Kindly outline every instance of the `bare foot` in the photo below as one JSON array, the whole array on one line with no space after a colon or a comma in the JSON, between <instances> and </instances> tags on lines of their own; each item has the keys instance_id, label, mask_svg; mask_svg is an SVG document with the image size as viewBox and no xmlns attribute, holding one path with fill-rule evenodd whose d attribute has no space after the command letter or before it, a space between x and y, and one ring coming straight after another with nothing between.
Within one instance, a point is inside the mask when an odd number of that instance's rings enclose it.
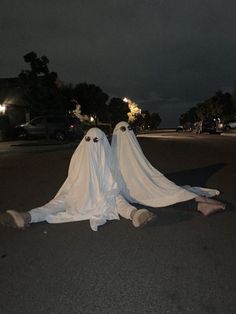
<instances>
[{"instance_id":1,"label":"bare foot","mask_svg":"<svg viewBox=\"0 0 236 314\"><path fill-rule=\"evenodd\" d=\"M198 202L211 204L224 205L225 207L225 204L221 202L214 199L209 198L204 196L199 196L195 198L195 201Z\"/></svg>"},{"instance_id":2,"label":"bare foot","mask_svg":"<svg viewBox=\"0 0 236 314\"><path fill-rule=\"evenodd\" d=\"M220 211L225 210L226 207L225 204L214 204L208 203L198 202L197 206L197 210L201 212L204 216L207 216L216 213Z\"/></svg>"}]
</instances>

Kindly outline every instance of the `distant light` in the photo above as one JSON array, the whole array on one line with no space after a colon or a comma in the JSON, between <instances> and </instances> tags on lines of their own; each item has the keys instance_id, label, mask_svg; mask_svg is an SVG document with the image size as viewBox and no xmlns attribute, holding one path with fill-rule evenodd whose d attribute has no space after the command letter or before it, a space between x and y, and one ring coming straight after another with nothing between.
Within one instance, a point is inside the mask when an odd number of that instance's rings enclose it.
<instances>
[{"instance_id":1,"label":"distant light","mask_svg":"<svg viewBox=\"0 0 236 314\"><path fill-rule=\"evenodd\" d=\"M90 117L90 122L94 122L94 118L92 117Z\"/></svg>"},{"instance_id":2,"label":"distant light","mask_svg":"<svg viewBox=\"0 0 236 314\"><path fill-rule=\"evenodd\" d=\"M5 114L6 109L6 105L4 104L1 105L0 103L0 114Z\"/></svg>"},{"instance_id":3,"label":"distant light","mask_svg":"<svg viewBox=\"0 0 236 314\"><path fill-rule=\"evenodd\" d=\"M128 102L128 100L125 96L123 99L124 102Z\"/></svg>"}]
</instances>

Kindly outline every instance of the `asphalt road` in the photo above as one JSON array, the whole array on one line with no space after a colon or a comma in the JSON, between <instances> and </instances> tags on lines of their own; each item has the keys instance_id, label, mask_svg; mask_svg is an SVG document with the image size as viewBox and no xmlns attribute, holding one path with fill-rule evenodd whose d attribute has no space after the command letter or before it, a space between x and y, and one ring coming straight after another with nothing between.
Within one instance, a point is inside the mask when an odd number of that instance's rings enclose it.
<instances>
[{"instance_id":1,"label":"asphalt road","mask_svg":"<svg viewBox=\"0 0 236 314\"><path fill-rule=\"evenodd\" d=\"M142 229L133 228L130 221L123 220L112 222L100 228L98 232L92 232L87 221L54 225L43 223L34 224L24 231L0 227L0 313L20 314L39 313L92 313L134 313L183 314L187 313L202 314L236 314L236 164L235 160L236 144L236 137L212 135L188 135L160 134L154 138L139 138L142 148L152 164L178 184L188 184L216 188L221 191L220 199L227 203L227 211L206 218L185 203L160 209L152 208L158 218L153 225ZM66 177L69 163L74 148L67 147L61 150L36 151L32 150L25 152L21 150L0 154L0 210L11 209L22 211L44 204L54 196Z\"/></svg>"}]
</instances>

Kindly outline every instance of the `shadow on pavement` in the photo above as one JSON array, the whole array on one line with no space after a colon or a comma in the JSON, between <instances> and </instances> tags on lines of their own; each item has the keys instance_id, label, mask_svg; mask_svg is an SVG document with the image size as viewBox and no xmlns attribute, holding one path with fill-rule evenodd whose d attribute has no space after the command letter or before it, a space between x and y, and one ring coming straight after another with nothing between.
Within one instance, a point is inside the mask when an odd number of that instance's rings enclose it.
<instances>
[{"instance_id":1,"label":"shadow on pavement","mask_svg":"<svg viewBox=\"0 0 236 314\"><path fill-rule=\"evenodd\" d=\"M173 181L174 182L178 185L185 185L198 186L205 187L206 183L211 176L220 170L227 166L227 163L218 163L216 164L210 165L205 167L193 169L189 169L184 171L176 172L168 174L165 174L167 178Z\"/></svg>"}]
</instances>

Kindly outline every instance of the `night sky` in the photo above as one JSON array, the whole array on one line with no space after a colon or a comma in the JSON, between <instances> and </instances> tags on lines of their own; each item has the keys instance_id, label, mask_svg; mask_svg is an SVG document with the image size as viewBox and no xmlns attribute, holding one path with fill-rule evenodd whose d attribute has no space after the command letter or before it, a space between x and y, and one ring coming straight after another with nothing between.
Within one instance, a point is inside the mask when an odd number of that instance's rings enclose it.
<instances>
[{"instance_id":1,"label":"night sky","mask_svg":"<svg viewBox=\"0 0 236 314\"><path fill-rule=\"evenodd\" d=\"M179 115L198 103L213 95L219 89L225 92L231 92L236 78L236 0L69 0L0 0L0 36L1 40L0 65L0 78L16 77L22 69L27 69L28 65L24 62L23 57L28 52L35 51L39 57L46 55L50 60L49 69L58 73L60 79L65 83L79 83L86 82L98 85L111 97L129 97L143 109L159 113L163 121L161 127L177 126Z\"/></svg>"}]
</instances>

